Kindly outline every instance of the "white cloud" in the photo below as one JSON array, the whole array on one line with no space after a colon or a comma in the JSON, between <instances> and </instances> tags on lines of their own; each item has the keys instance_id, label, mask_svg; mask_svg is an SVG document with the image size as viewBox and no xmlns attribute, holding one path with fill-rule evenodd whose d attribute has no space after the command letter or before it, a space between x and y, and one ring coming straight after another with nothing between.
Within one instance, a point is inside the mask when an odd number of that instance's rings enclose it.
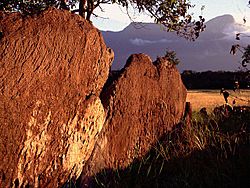
<instances>
[{"instance_id":1,"label":"white cloud","mask_svg":"<svg viewBox=\"0 0 250 188\"><path fill-rule=\"evenodd\" d=\"M134 38L136 39L130 39L130 41L133 45L140 46L146 45L149 44L166 43L170 43L174 41L172 40L163 39L157 40L146 40L138 38Z\"/></svg>"},{"instance_id":2,"label":"white cloud","mask_svg":"<svg viewBox=\"0 0 250 188\"><path fill-rule=\"evenodd\" d=\"M235 23L237 24L232 24L228 26L228 27L224 29L223 33L227 35L221 39L223 40L225 39L230 40L235 40L236 34L240 33L240 37L241 41L248 42L249 42L250 32L250 26L248 26L241 24Z\"/></svg>"},{"instance_id":3,"label":"white cloud","mask_svg":"<svg viewBox=\"0 0 250 188\"><path fill-rule=\"evenodd\" d=\"M235 23L236 24L231 24L226 28L225 28L223 32L226 34L233 34L241 32L244 32L248 30L249 28L249 26L246 26L241 24Z\"/></svg>"}]
</instances>

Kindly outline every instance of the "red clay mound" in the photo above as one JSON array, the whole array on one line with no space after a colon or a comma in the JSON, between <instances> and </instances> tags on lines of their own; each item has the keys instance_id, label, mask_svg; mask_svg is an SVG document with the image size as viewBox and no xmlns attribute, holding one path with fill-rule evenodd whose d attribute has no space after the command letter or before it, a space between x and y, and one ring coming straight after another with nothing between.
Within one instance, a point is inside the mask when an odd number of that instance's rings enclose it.
<instances>
[{"instance_id":1,"label":"red clay mound","mask_svg":"<svg viewBox=\"0 0 250 188\"><path fill-rule=\"evenodd\" d=\"M39 15L31 17L23 17L19 14L0 14L0 27L4 36L0 39L0 162L0 187L24 186L37 187L57 187L61 185L70 177L75 177L79 176L85 161L89 158L96 140L105 120L105 115L103 107L98 97L107 78L111 62L113 58L113 51L107 48L99 31L81 17L62 10L49 9Z\"/></svg>"},{"instance_id":2,"label":"red clay mound","mask_svg":"<svg viewBox=\"0 0 250 188\"><path fill-rule=\"evenodd\" d=\"M158 139L165 133L173 128L173 126L180 122L183 114L186 97L186 90L183 84L179 73L176 68L163 58L159 58L154 62L147 56L143 54L137 54L131 56L128 60L126 65L120 76L102 93L102 100L108 111L104 129L98 139L98 142L92 155L84 169L82 179L86 176L90 176L104 168L111 169L123 168L129 165L135 158L143 156Z\"/></svg>"}]
</instances>

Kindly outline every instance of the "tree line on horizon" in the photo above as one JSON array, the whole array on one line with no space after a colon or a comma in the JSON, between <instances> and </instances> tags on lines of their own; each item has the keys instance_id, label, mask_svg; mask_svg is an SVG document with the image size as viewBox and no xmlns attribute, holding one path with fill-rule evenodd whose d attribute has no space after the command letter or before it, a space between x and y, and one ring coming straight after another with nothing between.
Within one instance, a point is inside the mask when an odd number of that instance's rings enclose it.
<instances>
[{"instance_id":1,"label":"tree line on horizon","mask_svg":"<svg viewBox=\"0 0 250 188\"><path fill-rule=\"evenodd\" d=\"M228 71L211 71L199 72L188 70L186 70L181 73L182 80L187 89L219 89L223 88L231 90L235 88L236 81L239 85L239 89L250 89L250 71L238 71L234 72Z\"/></svg>"}]
</instances>

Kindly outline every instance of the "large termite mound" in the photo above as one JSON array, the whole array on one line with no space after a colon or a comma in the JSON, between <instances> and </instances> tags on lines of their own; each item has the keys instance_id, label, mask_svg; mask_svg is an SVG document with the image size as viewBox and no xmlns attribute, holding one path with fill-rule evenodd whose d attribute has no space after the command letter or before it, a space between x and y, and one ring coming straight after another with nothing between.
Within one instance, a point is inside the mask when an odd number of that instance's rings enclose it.
<instances>
[{"instance_id":1,"label":"large termite mound","mask_svg":"<svg viewBox=\"0 0 250 188\"><path fill-rule=\"evenodd\" d=\"M101 96L104 105L107 110L107 116L104 127L98 140L92 155L87 164L84 168L82 176L82 185L86 178L94 174L99 172L103 169L112 169L125 168L136 158L140 158L148 152L151 146L157 142L162 136L173 128L182 119L186 97L186 89L183 84L179 73L175 67L164 58L158 58L154 63L147 55L141 54L134 54L129 58L125 67L113 82L107 85Z\"/></svg>"},{"instance_id":2,"label":"large termite mound","mask_svg":"<svg viewBox=\"0 0 250 188\"><path fill-rule=\"evenodd\" d=\"M81 172L83 166L90 156L95 144L98 134L102 129L105 118L104 109L98 97L107 78L113 56L113 51L107 48L99 31L78 15L74 15L69 12L53 9L49 9L38 15L24 17L17 13L8 14L4 13L0 14L1 37L0 42L0 162L0 187L26 186L35 187L58 187L71 177L77 178Z\"/></svg>"}]
</instances>

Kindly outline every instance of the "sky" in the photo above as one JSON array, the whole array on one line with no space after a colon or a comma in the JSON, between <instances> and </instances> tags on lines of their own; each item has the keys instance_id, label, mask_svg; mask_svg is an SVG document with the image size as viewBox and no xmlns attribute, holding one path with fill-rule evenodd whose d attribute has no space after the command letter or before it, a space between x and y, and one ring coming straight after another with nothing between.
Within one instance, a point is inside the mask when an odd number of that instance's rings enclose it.
<instances>
[{"instance_id":1,"label":"sky","mask_svg":"<svg viewBox=\"0 0 250 188\"><path fill-rule=\"evenodd\" d=\"M226 14L231 14L235 19L239 23L243 23L244 16L248 22L246 24L250 26L250 7L248 7L248 0L189 0L196 6L189 11L194 13L194 17L197 19L199 15L202 15L207 21L217 16L220 16ZM123 29L130 24L131 20L135 21L148 22L153 22L153 20L146 14L139 13L133 10L134 9L129 10L130 18L128 16L125 9L116 5L106 5L102 7L104 12L97 9L95 12L99 17L97 18L92 17L93 24L99 29L105 31L119 31ZM201 7L205 4L205 9L201 12Z\"/></svg>"}]
</instances>

